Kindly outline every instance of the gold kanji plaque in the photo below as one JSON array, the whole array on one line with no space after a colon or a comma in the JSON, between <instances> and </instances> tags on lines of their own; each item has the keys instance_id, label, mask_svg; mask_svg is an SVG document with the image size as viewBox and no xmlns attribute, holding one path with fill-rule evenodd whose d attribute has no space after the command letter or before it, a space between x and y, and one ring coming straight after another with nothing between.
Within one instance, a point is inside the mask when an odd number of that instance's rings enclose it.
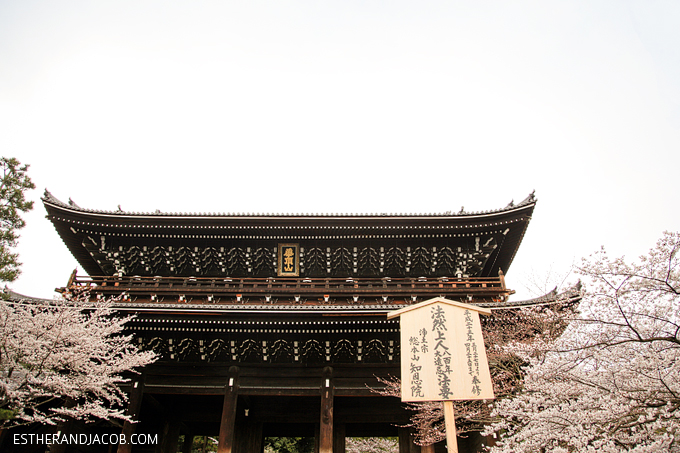
<instances>
[{"instance_id":1,"label":"gold kanji plaque","mask_svg":"<svg viewBox=\"0 0 680 453\"><path fill-rule=\"evenodd\" d=\"M299 276L299 244L278 244L278 258L277 275L283 277L288 276L292 276L296 277Z\"/></svg>"}]
</instances>

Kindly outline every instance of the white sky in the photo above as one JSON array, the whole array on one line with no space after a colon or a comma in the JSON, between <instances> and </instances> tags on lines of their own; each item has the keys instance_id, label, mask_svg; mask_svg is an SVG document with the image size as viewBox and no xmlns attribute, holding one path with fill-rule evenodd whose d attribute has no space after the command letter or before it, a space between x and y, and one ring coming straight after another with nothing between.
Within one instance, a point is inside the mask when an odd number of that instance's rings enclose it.
<instances>
[{"instance_id":1,"label":"white sky","mask_svg":"<svg viewBox=\"0 0 680 453\"><path fill-rule=\"evenodd\" d=\"M603 245L614 255L638 256L651 247L663 231L680 229L677 180L680 146L680 2L674 1L382 1L123 1L0 0L0 151L30 165L30 175L39 188L28 195L37 202L19 245L24 274L10 287L23 294L52 298L54 288L65 284L76 263L52 227L39 200L45 187L64 202L70 197L82 207L109 210L189 212L428 212L492 210L523 199L535 188L539 204L507 280L519 298L530 297L531 280L564 274L571 264Z\"/></svg>"}]
</instances>

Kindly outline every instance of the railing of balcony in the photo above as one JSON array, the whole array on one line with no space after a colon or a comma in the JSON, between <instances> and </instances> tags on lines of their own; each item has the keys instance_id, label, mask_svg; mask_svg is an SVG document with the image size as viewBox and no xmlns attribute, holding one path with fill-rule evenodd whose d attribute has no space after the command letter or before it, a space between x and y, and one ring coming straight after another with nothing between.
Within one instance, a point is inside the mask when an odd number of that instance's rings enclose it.
<instances>
[{"instance_id":1,"label":"railing of balcony","mask_svg":"<svg viewBox=\"0 0 680 453\"><path fill-rule=\"evenodd\" d=\"M78 288L87 288L99 290L119 290L139 292L164 290L169 291L202 292L206 291L226 293L353 293L384 293L443 292L494 292L503 293L507 291L502 277L470 278L463 279L442 277L438 278L307 278L278 277L250 278L225 277L221 278L127 276L120 277L104 276L76 276L71 281L71 286Z\"/></svg>"}]
</instances>

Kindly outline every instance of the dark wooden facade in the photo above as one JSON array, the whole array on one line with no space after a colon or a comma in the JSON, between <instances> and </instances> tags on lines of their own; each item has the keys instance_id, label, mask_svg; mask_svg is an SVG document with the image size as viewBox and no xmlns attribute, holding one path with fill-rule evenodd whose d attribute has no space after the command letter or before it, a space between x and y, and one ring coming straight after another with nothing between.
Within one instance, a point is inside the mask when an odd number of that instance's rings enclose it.
<instances>
[{"instance_id":1,"label":"dark wooden facade","mask_svg":"<svg viewBox=\"0 0 680 453\"><path fill-rule=\"evenodd\" d=\"M409 414L397 399L377 396L369 387L379 387L376 377L399 376L399 320L386 320L386 313L438 295L488 307L502 306L510 295L503 278L516 253L535 206L533 195L518 204L492 212L420 215L302 215L134 213L83 209L72 203L62 203L47 192L42 201L57 232L89 276L72 275L65 289L88 288L94 297L125 294L116 308L138 315L127 327L140 347L157 351L161 359L130 384L130 408L140 421L137 425L125 425L124 430L159 434L159 446L121 446L118 451L177 451L179 434L219 436L219 452L258 453L266 436L316 437L317 451L343 453L345 436L400 436L402 452L419 450L410 442L408 430L397 427L407 423Z\"/></svg>"}]
</instances>

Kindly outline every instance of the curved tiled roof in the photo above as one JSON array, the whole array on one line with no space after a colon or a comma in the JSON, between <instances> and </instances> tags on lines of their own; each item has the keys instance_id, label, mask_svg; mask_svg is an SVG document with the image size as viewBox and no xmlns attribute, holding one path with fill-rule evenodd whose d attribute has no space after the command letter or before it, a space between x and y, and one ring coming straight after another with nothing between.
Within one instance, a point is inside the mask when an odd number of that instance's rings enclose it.
<instances>
[{"instance_id":1,"label":"curved tiled roof","mask_svg":"<svg viewBox=\"0 0 680 453\"><path fill-rule=\"evenodd\" d=\"M14 292L14 291L6 286L2 291L2 298L7 300L16 302L26 300L24 301L29 301L34 304L49 304L55 301L52 299L41 298L30 296L28 296Z\"/></svg>"},{"instance_id":2,"label":"curved tiled roof","mask_svg":"<svg viewBox=\"0 0 680 453\"><path fill-rule=\"evenodd\" d=\"M41 199L45 204L49 204L75 212L113 216L156 217L332 217L449 217L474 217L507 212L535 204L536 199L533 192L522 201L516 204L512 201L506 206L499 209L474 212L468 212L463 209L456 213L449 211L442 213L211 213L163 212L159 211L151 212L135 212L120 210L101 210L82 208L70 199L67 204L56 197L46 189Z\"/></svg>"},{"instance_id":3,"label":"curved tiled roof","mask_svg":"<svg viewBox=\"0 0 680 453\"><path fill-rule=\"evenodd\" d=\"M161 212L144 213L87 209L80 207L70 199L68 204L59 200L46 190L42 200L50 219L62 240L89 275L110 275L114 273L111 266L117 259L118 251L131 250L135 247L153 248L157 246L170 247L189 247L196 252L227 247L275 247L277 243L299 242L302 246L317 247L383 247L387 250L396 247L402 247L405 254L407 247L447 247L465 251L471 247L478 252L483 248L490 251L482 272L476 276L497 275L499 268L506 272L512 262L530 221L536 201L533 193L517 204L511 203L503 208L489 211L428 214L286 214L165 213Z\"/></svg>"},{"instance_id":4,"label":"curved tiled roof","mask_svg":"<svg viewBox=\"0 0 680 453\"><path fill-rule=\"evenodd\" d=\"M531 307L548 306L556 304L562 304L567 305L578 304L581 300L584 294L584 290L580 281L574 285L569 287L558 293L557 286L551 291L541 296L530 299L521 300L519 301L507 300L495 303L479 303L480 306L494 310L508 310Z\"/></svg>"}]
</instances>

